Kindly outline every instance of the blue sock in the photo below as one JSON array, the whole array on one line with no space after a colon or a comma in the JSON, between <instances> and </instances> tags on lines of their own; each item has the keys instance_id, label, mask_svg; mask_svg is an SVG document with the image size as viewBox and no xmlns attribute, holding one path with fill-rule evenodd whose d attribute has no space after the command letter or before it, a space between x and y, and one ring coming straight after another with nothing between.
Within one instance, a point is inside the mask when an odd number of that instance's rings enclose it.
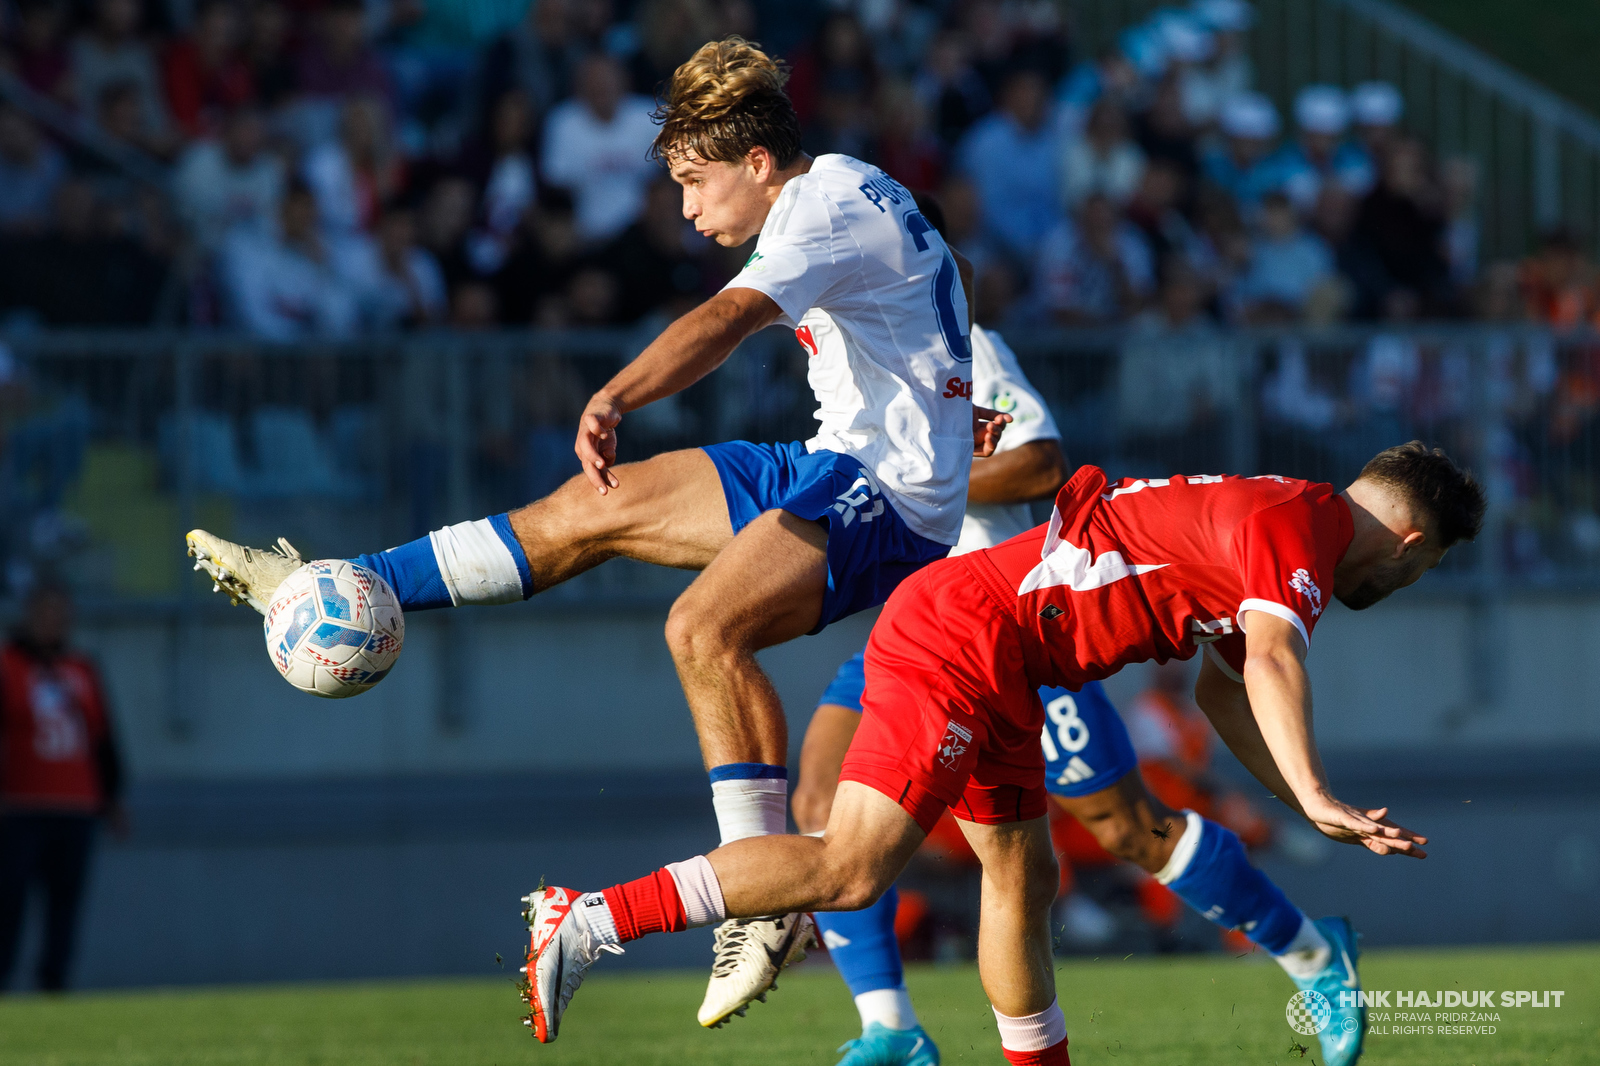
<instances>
[{"instance_id":1,"label":"blue sock","mask_svg":"<svg viewBox=\"0 0 1600 1066\"><path fill-rule=\"evenodd\" d=\"M395 591L405 611L465 605L510 603L531 596L534 590L527 557L512 532L507 513L454 525L381 553L361 555L351 561L377 572Z\"/></svg>"},{"instance_id":2,"label":"blue sock","mask_svg":"<svg viewBox=\"0 0 1600 1066\"><path fill-rule=\"evenodd\" d=\"M1237 929L1274 956L1286 952L1302 927L1304 915L1284 893L1250 862L1237 835L1222 826L1188 812L1188 826L1168 868L1179 866L1177 874L1163 883L1205 918L1226 928ZM1191 847L1187 836L1198 831L1198 839Z\"/></svg>"},{"instance_id":3,"label":"blue sock","mask_svg":"<svg viewBox=\"0 0 1600 1066\"><path fill-rule=\"evenodd\" d=\"M892 885L876 903L863 910L851 912L817 912L815 918L823 939L836 966L854 996L883 989L897 989L904 985L902 962L894 928L899 895Z\"/></svg>"}]
</instances>

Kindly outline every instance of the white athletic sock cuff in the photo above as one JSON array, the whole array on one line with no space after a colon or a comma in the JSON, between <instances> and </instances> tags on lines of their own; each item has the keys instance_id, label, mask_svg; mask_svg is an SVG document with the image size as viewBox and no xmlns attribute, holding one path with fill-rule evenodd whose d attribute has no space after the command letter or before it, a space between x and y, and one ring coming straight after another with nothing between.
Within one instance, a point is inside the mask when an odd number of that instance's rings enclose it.
<instances>
[{"instance_id":1,"label":"white athletic sock cuff","mask_svg":"<svg viewBox=\"0 0 1600 1066\"><path fill-rule=\"evenodd\" d=\"M1325 967L1331 958L1332 946L1310 918L1302 915L1302 923L1295 937L1282 953L1275 956L1276 960L1289 976L1303 980L1312 978Z\"/></svg>"},{"instance_id":2,"label":"white athletic sock cuff","mask_svg":"<svg viewBox=\"0 0 1600 1066\"><path fill-rule=\"evenodd\" d=\"M446 527L429 534L437 564L454 606L503 604L519 602L523 599L522 581L516 559L487 518Z\"/></svg>"},{"instance_id":3,"label":"white athletic sock cuff","mask_svg":"<svg viewBox=\"0 0 1600 1066\"><path fill-rule=\"evenodd\" d=\"M706 856L701 855L685 861L668 865L664 868L674 880L690 928L713 924L725 920L726 914L722 892L713 867Z\"/></svg>"},{"instance_id":4,"label":"white athletic sock cuff","mask_svg":"<svg viewBox=\"0 0 1600 1066\"><path fill-rule=\"evenodd\" d=\"M1161 885L1167 885L1181 876L1186 870L1198 848L1204 829L1204 819L1193 810L1185 810L1186 820L1186 828L1176 844L1167 864L1154 876Z\"/></svg>"},{"instance_id":5,"label":"white athletic sock cuff","mask_svg":"<svg viewBox=\"0 0 1600 1066\"><path fill-rule=\"evenodd\" d=\"M787 830L788 781L776 778L722 780L712 782L713 802L723 845L751 837L784 834Z\"/></svg>"},{"instance_id":6,"label":"white athletic sock cuff","mask_svg":"<svg viewBox=\"0 0 1600 1066\"><path fill-rule=\"evenodd\" d=\"M902 986L897 988L876 989L854 996L863 1028L872 1023L880 1024L890 1029L903 1031L915 1028L919 1023L907 989Z\"/></svg>"},{"instance_id":7,"label":"white athletic sock cuff","mask_svg":"<svg viewBox=\"0 0 1600 1066\"><path fill-rule=\"evenodd\" d=\"M620 945L620 940L608 902L602 892L588 892L579 897L573 909L582 919L596 938L603 944Z\"/></svg>"},{"instance_id":8,"label":"white athletic sock cuff","mask_svg":"<svg viewBox=\"0 0 1600 1066\"><path fill-rule=\"evenodd\" d=\"M1067 1039L1066 1025L1058 1000L1054 1000L1048 1008L1035 1014L1018 1018L1008 1017L992 1007L1003 1049L1020 1052L1037 1052L1053 1047Z\"/></svg>"}]
</instances>

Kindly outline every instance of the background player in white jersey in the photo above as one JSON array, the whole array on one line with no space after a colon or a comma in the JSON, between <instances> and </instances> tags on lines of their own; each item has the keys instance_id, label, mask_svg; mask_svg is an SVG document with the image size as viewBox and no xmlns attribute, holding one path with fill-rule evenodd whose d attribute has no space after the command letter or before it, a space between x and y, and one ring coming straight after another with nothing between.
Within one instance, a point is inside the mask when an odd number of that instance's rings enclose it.
<instances>
[{"instance_id":1,"label":"background player in white jersey","mask_svg":"<svg viewBox=\"0 0 1600 1066\"><path fill-rule=\"evenodd\" d=\"M1036 525L1029 501L1052 498L1070 473L1050 408L1023 374L1015 354L998 334L974 325L971 332L973 402L1008 414L1013 418L993 456L974 461L968 488L967 509L954 555L999 543ZM849 987L861 1017L862 1035L839 1050L846 1053L837 1066L937 1066L940 1051L920 1024L905 986L894 926L898 897L893 887L868 909L851 912L818 912L816 922L835 964ZM862 657L860 652L841 666L815 710L803 742L799 778L792 801L795 822L802 833L820 834L827 826L842 761L861 719ZM936 200L917 194L918 209L943 233L943 214Z\"/></svg>"},{"instance_id":2,"label":"background player in white jersey","mask_svg":"<svg viewBox=\"0 0 1600 1066\"><path fill-rule=\"evenodd\" d=\"M683 189L685 218L729 248L759 237L745 268L720 293L678 320L588 402L574 444L584 471L548 497L514 512L447 527L406 545L357 559L391 583L407 610L516 602L618 556L702 572L671 610L665 631L709 769L723 843L787 829L786 728L781 703L754 654L884 601L900 580L947 553L958 537L972 454L991 454L1005 417L976 412L971 402L968 306L955 259L904 189L875 167L838 154L811 159L800 151L800 130L778 66L752 44L733 38L704 45L672 78L655 148ZM617 466L617 431L624 414L686 388L721 364L744 338L776 322L792 328L811 356L809 378L818 400L819 433L808 442L774 446L733 442ZM302 562L290 546L264 553L195 530L188 547L221 590L264 611L279 583ZM793 914L721 931L716 973L759 959L767 987L784 961L802 955L811 920ZM721 1000L715 976L700 1021L716 1025L749 1000Z\"/></svg>"}]
</instances>

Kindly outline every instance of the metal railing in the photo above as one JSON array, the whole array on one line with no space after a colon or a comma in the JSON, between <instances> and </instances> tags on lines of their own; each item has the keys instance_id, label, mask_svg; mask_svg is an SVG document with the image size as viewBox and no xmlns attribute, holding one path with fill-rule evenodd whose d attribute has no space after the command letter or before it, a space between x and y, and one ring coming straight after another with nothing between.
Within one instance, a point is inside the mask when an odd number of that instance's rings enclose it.
<instances>
[{"instance_id":1,"label":"metal railing","mask_svg":"<svg viewBox=\"0 0 1600 1066\"><path fill-rule=\"evenodd\" d=\"M200 586L185 573L181 533L197 524L254 544L285 535L313 556L347 555L384 548L451 521L512 508L548 493L578 470L570 447L578 414L590 393L644 346L642 334L607 332L425 335L341 345L284 347L195 334L37 334L13 339L0 367L0 571L13 588L34 568L60 568L95 601L152 608L179 605ZM1055 415L1072 462L1103 464L1113 476L1208 472L1275 473L1343 483L1382 447L1415 437L1441 444L1485 477L1495 508L1484 538L1450 557L1448 570L1472 588L1567 586L1600 578L1600 340L1521 327L1460 327L1156 331L1127 330L1018 332L1009 338ZM619 433L624 460L727 439L792 440L810 437L815 424L803 350L774 329L747 341L724 367L684 393L627 416ZM660 598L682 586L680 577L655 569L604 567L552 595L586 600Z\"/></svg>"},{"instance_id":2,"label":"metal railing","mask_svg":"<svg viewBox=\"0 0 1600 1066\"><path fill-rule=\"evenodd\" d=\"M1257 22L1250 39L1257 85L1287 111L1297 90L1308 84L1323 82L1347 86L1375 78L1393 82L1405 96L1404 127L1425 140L1439 157L1466 156L1479 165L1483 256L1490 258L1522 255L1538 229L1560 221L1575 227L1592 246L1600 241L1600 120L1504 63L1419 16L1385 0L1256 0ZM1075 0L1073 8L1080 39L1087 49L1113 43L1117 33L1164 5L1148 0Z\"/></svg>"}]
</instances>

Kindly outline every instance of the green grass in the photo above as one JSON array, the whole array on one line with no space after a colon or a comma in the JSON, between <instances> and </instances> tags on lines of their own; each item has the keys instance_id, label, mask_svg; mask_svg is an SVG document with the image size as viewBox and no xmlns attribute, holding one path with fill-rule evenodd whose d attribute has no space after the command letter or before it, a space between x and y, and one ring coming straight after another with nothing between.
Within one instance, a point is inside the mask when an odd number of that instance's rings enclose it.
<instances>
[{"instance_id":1,"label":"green grass","mask_svg":"<svg viewBox=\"0 0 1600 1066\"><path fill-rule=\"evenodd\" d=\"M721 1032L702 1031L692 1019L703 989L703 974L677 972L593 977L568 1012L559 1042L539 1047L518 1023L518 1005L508 981L434 981L242 988L16 999L0 1003L0 1062L10 1066L186 1066L197 1063L260 1066L576 1066L580 1064L781 1066L834 1063L833 1048L856 1033L849 995L830 969L821 967L790 974L770 1002ZM1292 1053L1283 1008L1292 988L1271 963L1204 957L1063 962L1058 975L1076 1065L1126 1063L1195 1066L1321 1062L1316 1047L1303 1059ZM1410 1066L1600 1062L1589 1038L1600 1019L1600 947L1373 952L1362 961L1369 989L1564 989L1562 1008L1501 1010L1497 1036L1373 1036L1364 1063ZM920 1009L949 1063L1002 1063L989 1010L971 967L918 968L907 976Z\"/></svg>"}]
</instances>

